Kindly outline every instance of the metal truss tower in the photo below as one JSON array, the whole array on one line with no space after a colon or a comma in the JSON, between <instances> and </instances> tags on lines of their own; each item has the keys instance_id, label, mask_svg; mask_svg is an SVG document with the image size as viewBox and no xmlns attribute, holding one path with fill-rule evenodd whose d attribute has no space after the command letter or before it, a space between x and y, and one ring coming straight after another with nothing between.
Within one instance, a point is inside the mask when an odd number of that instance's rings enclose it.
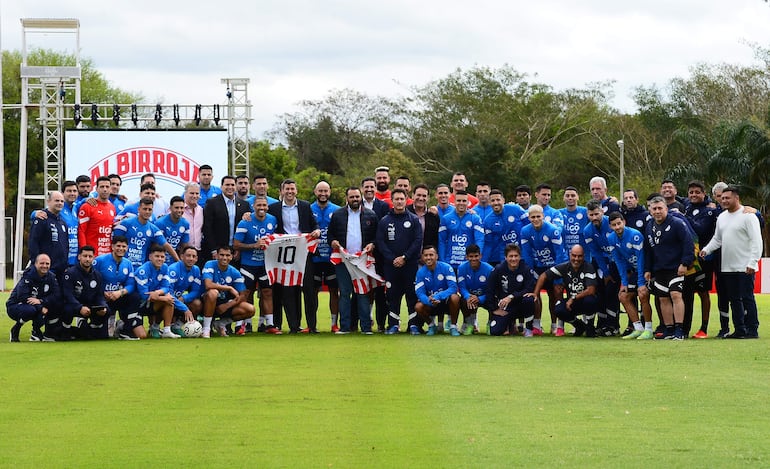
<instances>
[{"instance_id":1,"label":"metal truss tower","mask_svg":"<svg viewBox=\"0 0 770 469\"><path fill-rule=\"evenodd\" d=\"M248 98L248 78L222 78L221 83L227 86L227 103L223 105L179 104L172 105L152 104L93 104L81 105L80 26L78 19L22 19L21 109L18 187L14 244L14 278L18 279L23 269L24 231L28 215L27 200L45 201L48 191L59 190L64 178L64 125L69 119L77 128L111 126L115 128L169 128L184 125L220 125L220 121L226 121L230 148L230 174L249 176L249 125L251 121L251 103ZM61 34L75 39L75 66L29 66L27 62L27 38L34 34ZM27 194L27 132L30 110L38 109L43 135L44 181L43 194Z\"/></svg>"},{"instance_id":2,"label":"metal truss tower","mask_svg":"<svg viewBox=\"0 0 770 469\"><path fill-rule=\"evenodd\" d=\"M248 98L248 78L224 78L220 81L227 86L228 108L228 131L230 139L231 168L234 175L244 175L249 177L249 130L251 104Z\"/></svg>"}]
</instances>

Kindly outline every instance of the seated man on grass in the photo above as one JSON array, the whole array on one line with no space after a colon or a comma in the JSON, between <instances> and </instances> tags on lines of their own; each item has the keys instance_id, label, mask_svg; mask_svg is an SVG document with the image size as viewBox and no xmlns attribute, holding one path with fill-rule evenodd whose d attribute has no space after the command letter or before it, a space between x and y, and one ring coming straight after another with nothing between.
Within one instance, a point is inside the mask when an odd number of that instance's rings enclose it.
<instances>
[{"instance_id":1,"label":"seated man on grass","mask_svg":"<svg viewBox=\"0 0 770 469\"><path fill-rule=\"evenodd\" d=\"M486 287L486 306L490 313L488 328L488 334L497 336L512 334L515 330L515 319L522 319L525 324L524 337L533 337L532 331L535 307L535 295L533 291L535 283L534 272L521 259L521 250L518 245L511 243L505 247L505 261L497 265L489 276Z\"/></svg>"},{"instance_id":2,"label":"seated man on grass","mask_svg":"<svg viewBox=\"0 0 770 469\"><path fill-rule=\"evenodd\" d=\"M436 335L438 331L439 315L449 314L451 323L450 333L453 337L461 335L456 325L460 307L460 300L454 270L449 263L438 261L438 254L436 248L432 246L425 246L422 252L422 260L424 264L417 272L415 280L415 290L418 300L415 306L416 313L423 321L429 323L428 336ZM415 335L420 334L418 326L413 324L410 328L410 334Z\"/></svg>"},{"instance_id":3,"label":"seated man on grass","mask_svg":"<svg viewBox=\"0 0 770 469\"><path fill-rule=\"evenodd\" d=\"M171 325L173 317L175 298L170 292L171 291L168 274L168 266L165 262L166 258L164 247L156 244L150 248L149 260L137 269L134 275L139 295L141 299L140 312L143 316L148 316L150 324L150 335L154 338L168 338L177 339L181 336L171 331ZM140 325L137 336L141 339L146 337L144 327ZM162 317L164 325L162 333L158 325L158 316Z\"/></svg>"},{"instance_id":4,"label":"seated man on grass","mask_svg":"<svg viewBox=\"0 0 770 469\"><path fill-rule=\"evenodd\" d=\"M243 320L253 317L255 313L255 307L248 302L244 280L238 269L229 264L233 258L233 248L229 246L222 246L217 249L217 259L206 262L202 274L204 291L203 298L203 309L204 319L202 337L209 338L213 319L217 317L221 319L214 324L220 336L227 337L226 325L233 321Z\"/></svg>"}]
</instances>

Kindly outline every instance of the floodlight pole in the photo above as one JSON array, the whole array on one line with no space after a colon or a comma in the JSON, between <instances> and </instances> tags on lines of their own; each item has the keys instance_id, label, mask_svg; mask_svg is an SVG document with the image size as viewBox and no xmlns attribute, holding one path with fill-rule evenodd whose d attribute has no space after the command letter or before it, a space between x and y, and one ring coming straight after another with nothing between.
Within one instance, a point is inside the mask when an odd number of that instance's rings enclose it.
<instances>
[{"instance_id":1,"label":"floodlight pole","mask_svg":"<svg viewBox=\"0 0 770 469\"><path fill-rule=\"evenodd\" d=\"M622 203L622 199L624 191L624 142L622 139L615 142L618 146L620 155L620 172L619 176L620 190L620 198Z\"/></svg>"}]
</instances>

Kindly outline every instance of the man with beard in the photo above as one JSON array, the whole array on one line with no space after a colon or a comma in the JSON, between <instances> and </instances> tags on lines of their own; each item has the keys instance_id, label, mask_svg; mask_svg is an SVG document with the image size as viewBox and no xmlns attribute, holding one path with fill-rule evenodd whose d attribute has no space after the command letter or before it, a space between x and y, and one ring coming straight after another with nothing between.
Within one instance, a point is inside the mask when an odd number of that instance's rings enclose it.
<instances>
[{"instance_id":1,"label":"man with beard","mask_svg":"<svg viewBox=\"0 0 770 469\"><path fill-rule=\"evenodd\" d=\"M375 173L376 191L375 196L376 198L385 202L390 206L392 206L391 200L391 191L389 190L390 182L389 168L385 166L381 166L375 169Z\"/></svg>"},{"instance_id":2,"label":"man with beard","mask_svg":"<svg viewBox=\"0 0 770 469\"><path fill-rule=\"evenodd\" d=\"M504 261L507 244L519 244L520 234L525 224L523 220L527 217L527 213L516 204L506 204L503 194L499 189L493 189L490 193L489 197L492 213L486 217L483 223L484 229L483 261L494 266Z\"/></svg>"},{"instance_id":3,"label":"man with beard","mask_svg":"<svg viewBox=\"0 0 770 469\"><path fill-rule=\"evenodd\" d=\"M699 339L708 338L707 333L711 307L710 292L713 283L714 265L713 256L699 260L700 270L686 277L686 283L684 295L685 307L685 332L689 333L694 314L694 297L695 293L699 294L701 306L701 325L699 329L692 337ZM704 182L699 181L691 181L688 185L688 195L689 203L685 210L685 215L696 234L698 247L706 246L713 236L716 228L716 221L719 214L718 210L707 198Z\"/></svg>"},{"instance_id":4,"label":"man with beard","mask_svg":"<svg viewBox=\"0 0 770 469\"><path fill-rule=\"evenodd\" d=\"M711 240L700 252L702 259L721 247L721 269L731 306L734 331L723 337L727 339L758 338L758 328L759 324L754 293L754 280L763 248L759 221L754 214L746 213L740 202L739 191L735 186L729 186L721 193L721 204L724 210L718 217L715 233Z\"/></svg>"},{"instance_id":5,"label":"man with beard","mask_svg":"<svg viewBox=\"0 0 770 469\"><path fill-rule=\"evenodd\" d=\"M249 189L250 185L248 176L244 175L237 175L236 178L236 197L241 200L248 202L249 198L250 200Z\"/></svg>"},{"instance_id":6,"label":"man with beard","mask_svg":"<svg viewBox=\"0 0 770 469\"><path fill-rule=\"evenodd\" d=\"M618 281L619 275L612 257L613 246L609 241L608 236L612 233L607 216L603 215L601 204L596 200L590 200L586 206L590 223L584 229L583 234L589 261L593 265L600 280L597 285L597 292L600 303L599 316L597 327L597 334L601 336L613 336L619 333L619 301L618 297L619 289Z\"/></svg>"},{"instance_id":7,"label":"man with beard","mask_svg":"<svg viewBox=\"0 0 770 469\"><path fill-rule=\"evenodd\" d=\"M98 196L93 203L86 203L81 206L78 215L79 220L78 235L80 248L87 245L96 248L96 255L105 254L111 252L111 236L114 219L116 214L115 207L109 200L110 192L110 180L107 176L102 176L97 179L97 192Z\"/></svg>"},{"instance_id":8,"label":"man with beard","mask_svg":"<svg viewBox=\"0 0 770 469\"><path fill-rule=\"evenodd\" d=\"M356 187L351 187L346 190L346 196L347 206L336 209L328 226L328 237L331 248L338 252L344 249L351 254L362 252L366 254L374 252L377 231L378 219L375 213L361 205L361 190ZM334 333L346 334L351 332L352 317L354 309L362 332L368 335L372 334L371 316L369 295L356 293L353 284L352 277L345 264L341 263L335 266L336 278L339 285L339 297L340 329ZM400 204L401 189L396 189L398 198Z\"/></svg>"},{"instance_id":9,"label":"man with beard","mask_svg":"<svg viewBox=\"0 0 770 469\"><path fill-rule=\"evenodd\" d=\"M310 206L320 230L320 235L315 255L311 257L314 287L315 295L310 295L310 303L306 301L305 307L309 313L315 315L318 308L318 295L323 285L327 286L329 297L329 308L331 316L332 333L338 331L337 319L339 311L339 295L338 280L335 266L331 263L330 258L332 249L328 234L328 230L332 216L340 206L330 201L331 187L326 181L319 181L314 188L316 199ZM312 332L308 327L301 332L306 333Z\"/></svg>"},{"instance_id":10,"label":"man with beard","mask_svg":"<svg viewBox=\"0 0 770 469\"><path fill-rule=\"evenodd\" d=\"M281 332L274 324L272 289L270 285L265 265L265 237L273 233L277 227L277 220L274 216L267 213L268 205L266 196L255 196L253 200L254 216L249 220L239 221L234 238L234 247L241 252L241 263L240 272L243 276L246 289L246 296L251 304L255 304L253 294L258 291L260 316L257 331L272 334L281 334ZM242 330L236 330L236 334L240 335L248 331L248 325Z\"/></svg>"},{"instance_id":11,"label":"man with beard","mask_svg":"<svg viewBox=\"0 0 770 469\"><path fill-rule=\"evenodd\" d=\"M559 298L555 305L556 316L561 320L572 324L575 329L574 336L581 336L584 332L587 338L594 337L593 317L599 310L599 300L596 294L597 284L597 277L593 266L585 261L583 247L578 245L571 248L569 261L551 267L540 275L534 290L535 302L539 301L539 292L546 282L559 278L563 279L565 298ZM578 317L582 315L584 319Z\"/></svg>"},{"instance_id":12,"label":"man with beard","mask_svg":"<svg viewBox=\"0 0 770 469\"><path fill-rule=\"evenodd\" d=\"M179 196L173 196L170 201L170 212L158 220L156 225L163 233L167 241L176 252L183 246L189 243L190 237L190 227L189 223L183 216L185 207L185 203L183 198ZM169 265L176 261L168 255L165 262Z\"/></svg>"}]
</instances>

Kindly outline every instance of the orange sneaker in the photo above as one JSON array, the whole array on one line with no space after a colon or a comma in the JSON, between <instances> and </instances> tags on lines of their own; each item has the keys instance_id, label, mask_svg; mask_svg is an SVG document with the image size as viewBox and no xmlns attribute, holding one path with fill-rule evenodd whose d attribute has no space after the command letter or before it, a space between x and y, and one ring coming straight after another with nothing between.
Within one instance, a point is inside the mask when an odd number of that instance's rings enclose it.
<instances>
[{"instance_id":1,"label":"orange sneaker","mask_svg":"<svg viewBox=\"0 0 770 469\"><path fill-rule=\"evenodd\" d=\"M696 334L692 336L692 338L697 339L704 339L708 338L708 334L705 332L701 330L699 330Z\"/></svg>"},{"instance_id":2,"label":"orange sneaker","mask_svg":"<svg viewBox=\"0 0 770 469\"><path fill-rule=\"evenodd\" d=\"M338 325L337 324L333 324L331 328L331 332L334 333L338 332L340 329Z\"/></svg>"}]
</instances>

